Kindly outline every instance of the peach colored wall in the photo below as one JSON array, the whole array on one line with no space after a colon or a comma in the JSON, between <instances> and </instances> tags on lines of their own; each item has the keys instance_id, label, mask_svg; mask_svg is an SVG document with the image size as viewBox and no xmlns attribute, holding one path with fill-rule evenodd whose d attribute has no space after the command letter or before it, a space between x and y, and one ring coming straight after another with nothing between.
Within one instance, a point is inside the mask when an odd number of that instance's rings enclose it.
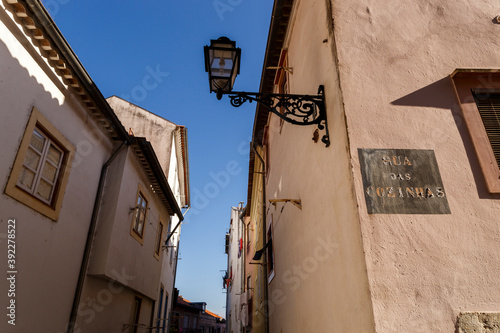
<instances>
[{"instance_id":1,"label":"peach colored wall","mask_svg":"<svg viewBox=\"0 0 500 333\"><path fill-rule=\"evenodd\" d=\"M255 253L256 248L260 249L263 243L264 244L262 232L262 212L263 202L262 193L263 189L262 180L262 173L263 169L261 161L256 155L265 156L262 147L257 147L255 156L253 181L252 190L252 200L250 210L250 225L253 229L251 238L253 242L249 249L254 249L254 251L248 251L248 261L256 262L251 259ZM266 328L264 305L265 293L264 289L267 280L263 272L263 266L255 264L247 264L248 269L247 274L251 272L253 289L252 308L252 317L251 321L253 333L261 333L265 332Z\"/></svg>"},{"instance_id":2,"label":"peach colored wall","mask_svg":"<svg viewBox=\"0 0 500 333\"><path fill-rule=\"evenodd\" d=\"M269 284L270 332L374 332L373 316L363 251L356 199L352 182L352 174L344 115L336 65L333 35L328 29L328 16L324 0L296 1L284 46L288 49L288 65L293 68L293 74L289 75L289 92L296 94L316 94L319 84L325 85L326 103L331 144L327 149L321 141L315 144L312 138L317 126L299 126L285 123L280 131L277 116L270 117L270 174L266 189L268 199L301 199L302 210L290 203L278 203L274 206L268 203L267 224L271 223L274 252L274 276Z\"/></svg>"},{"instance_id":3,"label":"peach colored wall","mask_svg":"<svg viewBox=\"0 0 500 333\"><path fill-rule=\"evenodd\" d=\"M459 311L498 311L500 307L500 292L497 287L500 281L500 259L497 254L500 232L497 219L500 212L499 197L487 194L449 76L455 68L499 68L498 43L499 26L491 21L499 13L496 1L474 2L460 0L456 1L377 2L371 1L332 1L340 75L348 129L355 184L377 332L453 332ZM358 148L434 149L451 211L450 215L407 215L367 214L357 151Z\"/></svg>"}]
</instances>

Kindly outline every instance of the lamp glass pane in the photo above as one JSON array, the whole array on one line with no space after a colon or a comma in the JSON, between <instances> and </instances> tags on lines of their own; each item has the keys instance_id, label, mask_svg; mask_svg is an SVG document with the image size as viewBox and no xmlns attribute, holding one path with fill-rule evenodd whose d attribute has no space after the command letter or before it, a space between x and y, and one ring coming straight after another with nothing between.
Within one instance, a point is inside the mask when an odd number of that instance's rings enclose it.
<instances>
[{"instance_id":1,"label":"lamp glass pane","mask_svg":"<svg viewBox=\"0 0 500 333\"><path fill-rule=\"evenodd\" d=\"M237 67L239 60L239 49L235 48L235 43L226 38L222 37L217 40L212 40L210 46L205 48L206 66L209 73L210 89L214 92L222 92L226 93L230 92L238 72L238 68L232 68Z\"/></svg>"}]
</instances>

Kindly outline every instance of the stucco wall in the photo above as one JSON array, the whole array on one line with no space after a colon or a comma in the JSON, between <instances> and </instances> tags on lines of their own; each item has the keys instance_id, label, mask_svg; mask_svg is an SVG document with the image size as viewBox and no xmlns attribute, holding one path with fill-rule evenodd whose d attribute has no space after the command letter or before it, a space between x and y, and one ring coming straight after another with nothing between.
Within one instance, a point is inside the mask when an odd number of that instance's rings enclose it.
<instances>
[{"instance_id":1,"label":"stucco wall","mask_svg":"<svg viewBox=\"0 0 500 333\"><path fill-rule=\"evenodd\" d=\"M258 156L264 157L264 150L260 147L256 147L254 169L250 172L254 172L253 177L252 191L251 195L250 220L249 224L253 227L253 232L251 237L252 241L252 245L248 251L249 261L256 262L251 259L255 252L251 249L261 249L264 243L262 231L263 219L263 184L262 180L263 176L262 172L264 168ZM265 268L261 265L253 264L247 264L248 271L252 276L253 293L252 302L252 317L250 320L253 333L262 333L266 331L266 326L264 302L265 298L265 286L267 279L264 272Z\"/></svg>"},{"instance_id":2,"label":"stucco wall","mask_svg":"<svg viewBox=\"0 0 500 333\"><path fill-rule=\"evenodd\" d=\"M500 279L500 259L497 254L500 231L498 227L499 197L487 193L453 89L449 74L456 68L500 68L500 59L498 53L500 26L491 22L498 12L498 2L436 1L403 2L343 1L332 2L343 96L345 106L357 199L359 206L369 279L372 294L377 332L453 332L459 311L500 311L500 292L497 287ZM434 150L451 211L450 215L367 214L357 151L358 148L394 148Z\"/></svg>"},{"instance_id":3,"label":"stucco wall","mask_svg":"<svg viewBox=\"0 0 500 333\"><path fill-rule=\"evenodd\" d=\"M273 116L269 124L270 174L266 189L268 199L290 199L301 200L301 209L289 203L268 204L267 224L271 223L274 253L274 275L269 285L270 317L270 332L374 332L374 327L370 296L364 258L356 199L352 182L348 141L335 58L335 47L325 0L297 1L292 13L284 47L288 49L288 66L293 68L293 74L289 74L289 93L300 94L316 94L319 85L325 85L326 106L331 144L328 148L320 141L316 143L312 140L316 126L298 126L285 123L281 131L277 117Z\"/></svg>"},{"instance_id":4,"label":"stucco wall","mask_svg":"<svg viewBox=\"0 0 500 333\"><path fill-rule=\"evenodd\" d=\"M231 313L230 320L227 314L228 321L227 324L229 329L228 333L239 332L241 331L242 324L241 317L241 301L240 299L243 292L242 280L243 276L243 255L239 256L239 239L243 237L243 228L242 223L239 218L240 211L235 207L231 207L231 222L229 230L230 236L230 240L228 256L228 276L232 276L231 286L227 288L227 308L228 314Z\"/></svg>"},{"instance_id":5,"label":"stucco wall","mask_svg":"<svg viewBox=\"0 0 500 333\"><path fill-rule=\"evenodd\" d=\"M174 301L173 296L174 286L176 277L177 261L180 245L181 224L180 224L171 237L169 243L170 248L161 250L162 270L160 280L164 287L165 292L169 294L168 303L163 305L163 307L167 306L167 316L170 316L170 312ZM168 178L168 182L179 205L181 201L180 196L180 190L177 163L176 150L174 141L172 141L170 164ZM179 223L179 217L175 215L171 216L170 222L171 224L171 232ZM163 243L168 236L168 221L165 222Z\"/></svg>"},{"instance_id":6,"label":"stucco wall","mask_svg":"<svg viewBox=\"0 0 500 333\"><path fill-rule=\"evenodd\" d=\"M122 285L115 282L91 276L86 279L86 288L82 296L82 301L79 308L79 315L75 327L75 332L128 332L128 328L131 322L133 307L136 294ZM142 300L139 324L149 327L152 303L150 299L144 298ZM138 332L142 331L139 327Z\"/></svg>"},{"instance_id":7,"label":"stucco wall","mask_svg":"<svg viewBox=\"0 0 500 333\"><path fill-rule=\"evenodd\" d=\"M118 202L110 245L108 255L108 261L105 272L106 276L111 276L112 271L124 269L137 277L129 282L130 287L153 299L157 299L161 266L161 262L154 257L154 249L159 219L163 218L164 223L168 223L168 215L161 202L151 190L147 179L142 175L142 171L132 150L129 150L123 173L122 185L120 189ZM136 204L137 192L140 185L147 197L149 206L144 227L144 240L143 245L131 235L131 229L133 214L131 210ZM149 272L143 275L142 272Z\"/></svg>"},{"instance_id":8,"label":"stucco wall","mask_svg":"<svg viewBox=\"0 0 500 333\"><path fill-rule=\"evenodd\" d=\"M155 257L155 248L159 219L163 220L162 245L167 236L169 217L162 203L151 190L142 170L132 149L125 149L114 161L109 172L109 182L105 188L102 204L102 213L99 219L90 265L81 305L84 309L93 301L98 303L100 311L93 311L92 317L88 311L79 318L79 324L90 330L108 328L115 332L121 325L130 323L130 313L135 295L142 296L141 323L149 325L151 311L154 311L154 318L157 318L158 310L160 285L163 285L164 291L162 298L164 304L165 294L171 295L174 281L175 259L170 265L170 253L172 249L160 251L159 257ZM148 205L142 245L131 233L131 229L137 192L139 187L148 200ZM112 314L116 312L121 312L116 317ZM162 304L162 318L165 305ZM170 297L167 306L172 303Z\"/></svg>"},{"instance_id":9,"label":"stucco wall","mask_svg":"<svg viewBox=\"0 0 500 333\"><path fill-rule=\"evenodd\" d=\"M151 143L165 174L168 175L171 155L171 145L176 125L173 123L116 96L108 97L108 102L115 112L126 129L131 129L134 135L138 137L146 137Z\"/></svg>"},{"instance_id":10,"label":"stucco wall","mask_svg":"<svg viewBox=\"0 0 500 333\"><path fill-rule=\"evenodd\" d=\"M8 325L6 320L0 321L0 332L18 331L32 332L36 331L55 332L64 331L69 317L98 182L101 167L111 151L111 143L61 83L44 60L38 57L38 53L13 22L1 3L0 8L0 91L2 102L2 115L0 137L3 143L0 153L0 182L2 190L0 201L0 233L7 234L7 219L16 219L16 267L17 271L16 286L17 316L16 327ZM54 222L8 196L3 192L16 156L25 128L33 107L38 109L77 150L70 174L58 220ZM1 280L0 290L8 291L6 278ZM7 255L7 241L1 241L0 248ZM1 303L3 309L7 307L8 297L3 297ZM6 271L6 260L2 260L1 268Z\"/></svg>"}]
</instances>

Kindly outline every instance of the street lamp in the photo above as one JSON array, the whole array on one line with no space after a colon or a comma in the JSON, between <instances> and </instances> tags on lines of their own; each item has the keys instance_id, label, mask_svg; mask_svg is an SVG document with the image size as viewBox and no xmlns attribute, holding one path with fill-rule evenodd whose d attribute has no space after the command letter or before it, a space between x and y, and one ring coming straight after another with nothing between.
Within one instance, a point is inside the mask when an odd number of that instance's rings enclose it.
<instances>
[{"instance_id":1,"label":"street lamp","mask_svg":"<svg viewBox=\"0 0 500 333\"><path fill-rule=\"evenodd\" d=\"M236 77L239 73L241 49L235 46L235 42L226 37L221 37L216 40L211 40L210 46L205 46L205 70L209 73L210 91L216 93L219 100L221 99L223 94L231 92Z\"/></svg>"},{"instance_id":2,"label":"street lamp","mask_svg":"<svg viewBox=\"0 0 500 333\"><path fill-rule=\"evenodd\" d=\"M211 40L210 46L204 46L205 62L205 68L209 76L210 91L216 93L218 99L220 100L224 94L228 94L232 106L239 107L247 101L251 102L255 101L266 106L270 111L285 121L298 125L317 125L319 130L326 130L321 140L327 148L330 144L326 115L323 85L319 86L317 95L273 94L275 93L255 93L232 91L233 85L236 77L239 73L240 65L241 49L236 47L236 43L225 37L221 37L216 40Z\"/></svg>"}]
</instances>

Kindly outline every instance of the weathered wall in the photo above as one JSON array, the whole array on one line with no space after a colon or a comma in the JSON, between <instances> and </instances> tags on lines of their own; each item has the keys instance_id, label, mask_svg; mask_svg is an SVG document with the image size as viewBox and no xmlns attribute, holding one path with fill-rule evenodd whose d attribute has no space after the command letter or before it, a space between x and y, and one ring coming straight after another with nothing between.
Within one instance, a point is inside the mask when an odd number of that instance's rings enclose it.
<instances>
[{"instance_id":1,"label":"weathered wall","mask_svg":"<svg viewBox=\"0 0 500 333\"><path fill-rule=\"evenodd\" d=\"M498 227L499 197L487 194L449 76L455 68L500 68L500 59L498 53L500 26L491 21L498 13L498 3L494 1L479 2L426 0L414 2L403 1L332 1L341 84L347 121L357 200L362 223L362 231L377 332L453 332L459 311L500 311L500 292L496 286L500 281L500 259L497 254L500 231ZM367 214L357 148L390 148L434 150L452 214Z\"/></svg>"},{"instance_id":2,"label":"weathered wall","mask_svg":"<svg viewBox=\"0 0 500 333\"><path fill-rule=\"evenodd\" d=\"M134 136L141 137L146 137L151 143L164 172L167 176L169 173L169 169L171 153L171 145L176 125L173 123L116 96L113 96L106 99L115 112L126 129L132 131Z\"/></svg>"}]
</instances>

